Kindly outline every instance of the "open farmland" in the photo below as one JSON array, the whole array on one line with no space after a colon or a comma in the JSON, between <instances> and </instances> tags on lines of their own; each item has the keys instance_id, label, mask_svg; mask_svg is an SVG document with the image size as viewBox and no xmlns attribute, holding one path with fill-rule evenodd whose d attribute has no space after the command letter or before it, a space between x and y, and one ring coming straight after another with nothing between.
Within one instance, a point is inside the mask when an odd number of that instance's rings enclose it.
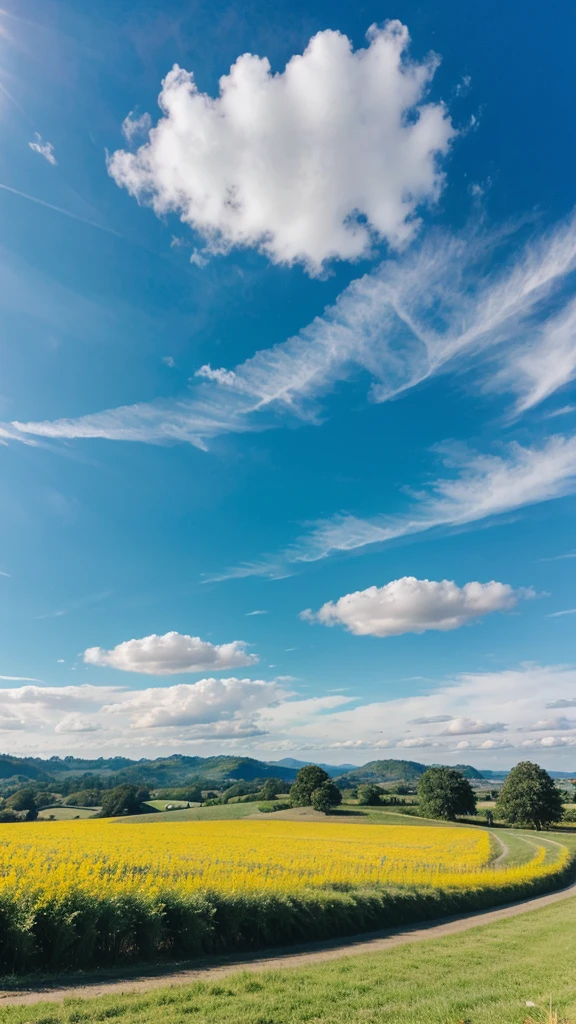
<instances>
[{"instance_id":1,"label":"open farmland","mask_svg":"<svg viewBox=\"0 0 576 1024\"><path fill-rule=\"evenodd\" d=\"M80 968L162 957L178 957L343 934L490 905L553 887L566 876L572 856L564 845L535 837L529 840L528 853L509 862L487 831L470 828L439 828L427 825L397 826L281 821L160 822L156 825L93 820L0 827L0 961L4 970Z\"/></svg>"}]
</instances>

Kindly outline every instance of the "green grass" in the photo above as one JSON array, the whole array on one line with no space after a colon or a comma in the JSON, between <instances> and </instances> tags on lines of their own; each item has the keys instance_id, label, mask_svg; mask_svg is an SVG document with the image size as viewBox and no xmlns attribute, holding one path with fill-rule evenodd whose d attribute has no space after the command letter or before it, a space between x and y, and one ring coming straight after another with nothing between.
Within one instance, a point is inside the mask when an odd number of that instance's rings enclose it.
<instances>
[{"instance_id":1,"label":"green grass","mask_svg":"<svg viewBox=\"0 0 576 1024\"><path fill-rule=\"evenodd\" d=\"M162 811L154 813L119 818L115 821L120 824L128 822L151 823L182 821L237 819L257 812L259 800L253 803L218 805L209 807L199 806L186 809L171 811Z\"/></svg>"},{"instance_id":2,"label":"green grass","mask_svg":"<svg viewBox=\"0 0 576 1024\"><path fill-rule=\"evenodd\" d=\"M175 809L186 809L188 801L176 800L154 799L145 802L147 805L152 807L156 810L162 812L166 810L168 806L172 806ZM190 806L195 809L201 805L197 803L194 803Z\"/></svg>"},{"instance_id":3,"label":"green grass","mask_svg":"<svg viewBox=\"0 0 576 1024\"><path fill-rule=\"evenodd\" d=\"M550 996L562 1019L576 1021L576 996L574 954L576 943L576 898L537 911L441 939L430 939L382 952L339 959L316 966L254 973L241 971L225 977L175 988L161 988L146 994L104 996L89 1000L69 999L63 1004L44 1003L0 1009L0 1024L98 1024L116 1018L127 1024L188 1024L349 1024L457 1024L460 1020L478 1024L520 1024L528 1015L543 1021ZM528 999L537 1007L526 1009Z\"/></svg>"},{"instance_id":4,"label":"green grass","mask_svg":"<svg viewBox=\"0 0 576 1024\"><path fill-rule=\"evenodd\" d=\"M55 820L72 820L76 818L84 819L93 817L100 811L99 807L86 808L84 807L75 807L55 806L41 809L37 817L41 820L48 820L53 816Z\"/></svg>"}]
</instances>

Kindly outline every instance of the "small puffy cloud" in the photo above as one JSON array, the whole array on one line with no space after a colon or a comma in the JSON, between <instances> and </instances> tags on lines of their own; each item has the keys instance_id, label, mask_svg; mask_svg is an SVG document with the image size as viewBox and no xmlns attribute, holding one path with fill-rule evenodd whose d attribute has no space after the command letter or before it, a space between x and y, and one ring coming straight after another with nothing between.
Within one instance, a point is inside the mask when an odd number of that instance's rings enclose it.
<instances>
[{"instance_id":1,"label":"small puffy cloud","mask_svg":"<svg viewBox=\"0 0 576 1024\"><path fill-rule=\"evenodd\" d=\"M384 239L396 247L410 238L417 224L415 214L420 205L437 199L444 183L438 159L447 153L454 132L444 104L425 100L438 60L433 54L419 64L408 57L409 33L398 20L368 29L368 47L355 52L349 39L336 30L317 32L302 55L293 56L282 73L272 74L269 60L246 52L220 80L220 95L215 99L198 91L193 74L175 65L163 82L159 103L164 115L135 154L118 150L109 159L109 173L139 201L149 202L160 217L172 211L206 239L206 252L223 252L234 246L255 246L277 263L303 262L313 274L320 271L324 262L333 258L356 259L369 253L373 238ZM127 119L130 138L138 122Z\"/></svg>"},{"instance_id":2,"label":"small puffy cloud","mask_svg":"<svg viewBox=\"0 0 576 1024\"><path fill-rule=\"evenodd\" d=\"M155 675L168 675L186 672L218 671L255 664L259 660L256 655L247 653L245 641L235 641L220 645L214 645L199 638L172 631L160 636L155 634L139 639L133 639L119 644L111 650L95 647L87 649L84 653L85 664L110 667L124 671Z\"/></svg>"},{"instance_id":3,"label":"small puffy cloud","mask_svg":"<svg viewBox=\"0 0 576 1024\"><path fill-rule=\"evenodd\" d=\"M55 732L59 734L89 733L98 731L103 727L98 723L90 720L84 716L73 714L67 714L55 727Z\"/></svg>"},{"instance_id":4,"label":"small puffy cloud","mask_svg":"<svg viewBox=\"0 0 576 1024\"><path fill-rule=\"evenodd\" d=\"M54 153L54 146L48 141L44 141L39 133L35 132L35 142L29 142L30 149L40 154L52 165L56 165L57 163Z\"/></svg>"},{"instance_id":5,"label":"small puffy cloud","mask_svg":"<svg viewBox=\"0 0 576 1024\"><path fill-rule=\"evenodd\" d=\"M468 740L458 742L455 749L458 751L466 750L475 751L509 749L513 746L508 740L502 739L488 739L479 743L475 743Z\"/></svg>"},{"instance_id":6,"label":"small puffy cloud","mask_svg":"<svg viewBox=\"0 0 576 1024\"><path fill-rule=\"evenodd\" d=\"M162 359L162 363L168 367L170 368L174 368L176 364L174 358L171 356L164 356Z\"/></svg>"},{"instance_id":7,"label":"small puffy cloud","mask_svg":"<svg viewBox=\"0 0 576 1024\"><path fill-rule=\"evenodd\" d=\"M258 680L231 678L220 679L208 678L193 684L181 684L166 688L151 688L136 693L104 708L106 713L121 715L130 714L133 728L145 728L196 726L207 727L226 721L226 732L248 731L250 735L264 731L254 724L253 717L256 712L272 705L287 694L277 683Z\"/></svg>"},{"instance_id":8,"label":"small puffy cloud","mask_svg":"<svg viewBox=\"0 0 576 1024\"><path fill-rule=\"evenodd\" d=\"M439 745L437 744L433 744L431 740L427 738L417 737L408 737L398 742L397 746L401 748L425 748L434 745Z\"/></svg>"},{"instance_id":9,"label":"small puffy cloud","mask_svg":"<svg viewBox=\"0 0 576 1024\"><path fill-rule=\"evenodd\" d=\"M568 746L572 746L576 744L576 737L545 736L538 740L527 740L522 742L521 747L527 749L531 749L536 750L540 749L557 748Z\"/></svg>"},{"instance_id":10,"label":"small puffy cloud","mask_svg":"<svg viewBox=\"0 0 576 1024\"><path fill-rule=\"evenodd\" d=\"M302 618L329 626L340 624L356 635L370 635L378 637L387 637L410 633L422 633L427 630L451 630L490 612L507 610L515 606L520 596L531 596L531 592L515 591L508 585L493 581L487 583L471 582L459 588L454 581L444 580L439 582L411 577L404 577L379 588L375 586L343 596L335 602L326 602L316 614L308 610L301 613Z\"/></svg>"},{"instance_id":11,"label":"small puffy cloud","mask_svg":"<svg viewBox=\"0 0 576 1024\"><path fill-rule=\"evenodd\" d=\"M443 732L444 735L459 735L478 734L495 732L505 730L507 727L505 723L498 722L492 723L477 719L465 717L457 717L452 720Z\"/></svg>"},{"instance_id":12,"label":"small puffy cloud","mask_svg":"<svg viewBox=\"0 0 576 1024\"><path fill-rule=\"evenodd\" d=\"M205 364L198 369L193 376L212 381L220 385L237 387L241 383L234 371L230 371L223 368L212 368L210 364Z\"/></svg>"},{"instance_id":13,"label":"small puffy cloud","mask_svg":"<svg viewBox=\"0 0 576 1024\"><path fill-rule=\"evenodd\" d=\"M547 709L562 708L572 707L576 707L576 698L561 698L547 702L545 706Z\"/></svg>"},{"instance_id":14,"label":"small puffy cloud","mask_svg":"<svg viewBox=\"0 0 576 1024\"><path fill-rule=\"evenodd\" d=\"M576 720L569 719L563 716L538 720L529 727L529 731L551 731L558 730L563 731L576 729Z\"/></svg>"}]
</instances>

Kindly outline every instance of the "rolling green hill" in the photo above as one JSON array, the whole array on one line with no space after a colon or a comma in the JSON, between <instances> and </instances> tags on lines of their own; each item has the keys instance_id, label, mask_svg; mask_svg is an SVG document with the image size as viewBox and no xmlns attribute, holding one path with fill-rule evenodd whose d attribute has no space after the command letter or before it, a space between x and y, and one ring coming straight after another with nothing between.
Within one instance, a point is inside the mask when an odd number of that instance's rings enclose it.
<instances>
[{"instance_id":1,"label":"rolling green hill","mask_svg":"<svg viewBox=\"0 0 576 1024\"><path fill-rule=\"evenodd\" d=\"M284 766L271 765L253 758L223 755L205 758L197 756L175 755L163 758L134 760L119 757L91 759L84 759L71 757L43 759L39 758L19 758L0 754L0 780L21 776L27 779L53 783L55 787L62 781L87 776L100 777L107 785L127 782L146 785L150 787L167 787L196 782L215 788L227 781L263 779L269 777L276 777L291 783L296 777L296 769Z\"/></svg>"},{"instance_id":2,"label":"rolling green hill","mask_svg":"<svg viewBox=\"0 0 576 1024\"><path fill-rule=\"evenodd\" d=\"M417 783L419 779L429 766L416 762L393 759L373 761L346 773L338 778L338 784L354 786L364 783L397 782L411 784ZM468 778L482 779L482 773L469 765L456 765L455 768Z\"/></svg>"}]
</instances>

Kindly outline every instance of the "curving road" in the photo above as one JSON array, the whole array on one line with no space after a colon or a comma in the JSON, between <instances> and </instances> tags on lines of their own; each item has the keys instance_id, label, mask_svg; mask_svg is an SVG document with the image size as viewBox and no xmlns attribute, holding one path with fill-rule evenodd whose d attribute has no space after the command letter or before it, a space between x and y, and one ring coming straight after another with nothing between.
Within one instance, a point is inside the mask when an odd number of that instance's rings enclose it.
<instances>
[{"instance_id":1,"label":"curving road","mask_svg":"<svg viewBox=\"0 0 576 1024\"><path fill-rule=\"evenodd\" d=\"M202 980L214 980L239 971L253 972L307 966L339 958L387 950L403 944L443 937L519 915L576 896L576 882L561 890L487 911L480 911L403 927L397 927L371 933L280 949L196 961L194 967L167 965L144 972L125 974L121 978L91 979L85 975L77 984L60 987L57 980L34 989L22 987L19 991L0 992L0 1005L28 1005L40 1002L60 1002L66 998L90 998L101 995L145 992L157 988L183 985Z\"/></svg>"}]
</instances>

